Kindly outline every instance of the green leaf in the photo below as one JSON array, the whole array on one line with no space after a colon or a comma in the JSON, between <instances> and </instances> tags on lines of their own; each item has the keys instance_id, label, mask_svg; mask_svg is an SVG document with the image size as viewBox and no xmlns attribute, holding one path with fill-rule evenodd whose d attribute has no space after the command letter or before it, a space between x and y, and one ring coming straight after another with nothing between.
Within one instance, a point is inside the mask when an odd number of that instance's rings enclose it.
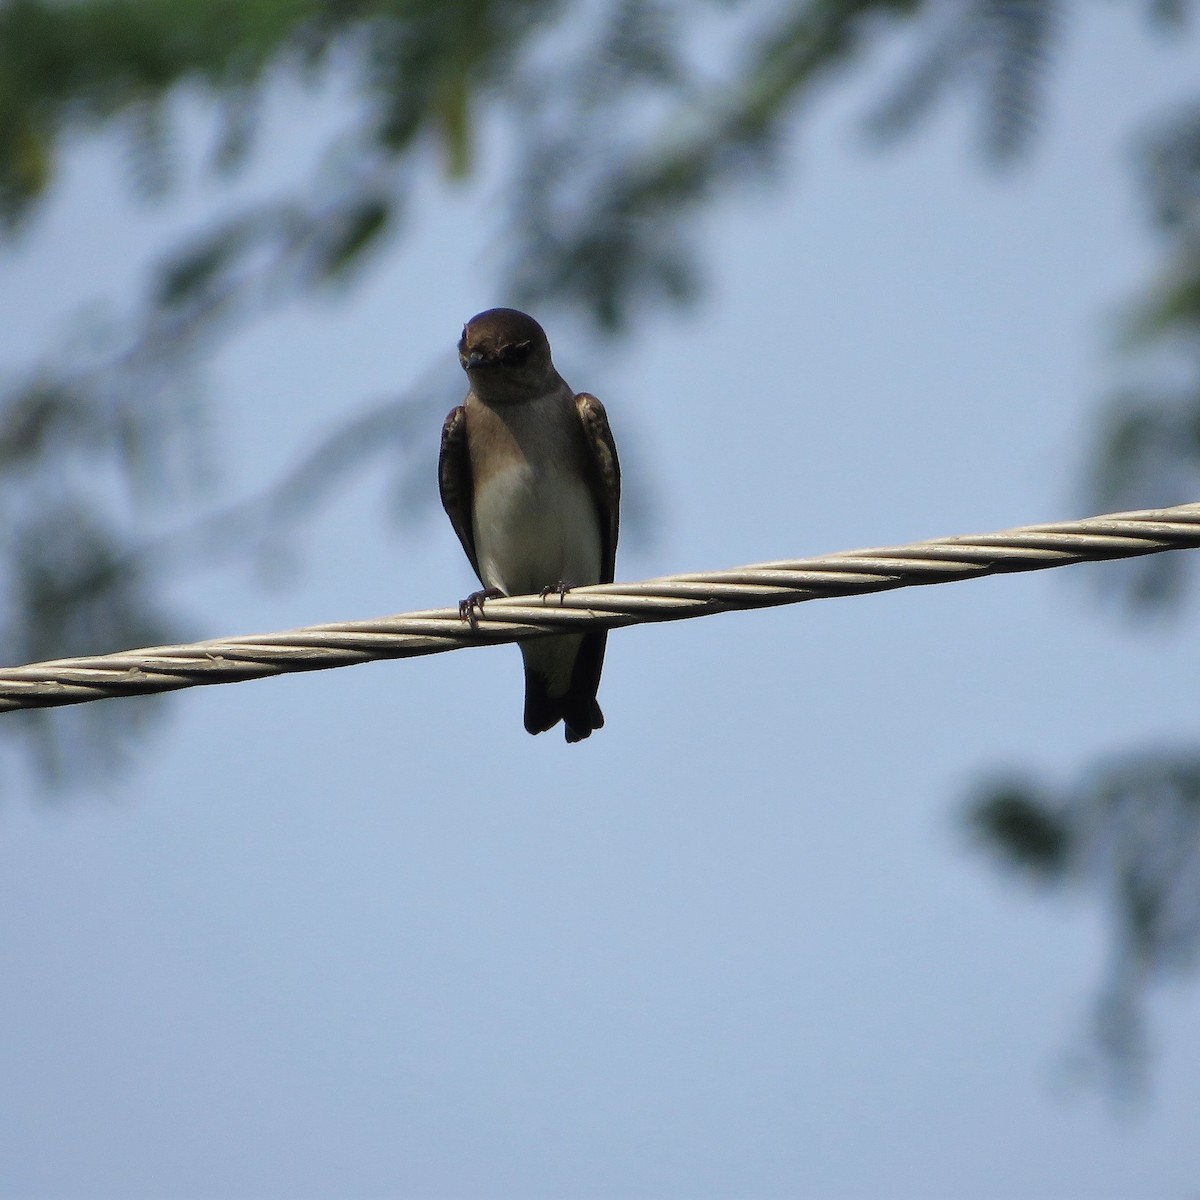
<instances>
[{"instance_id":1,"label":"green leaf","mask_svg":"<svg viewBox=\"0 0 1200 1200\"><path fill-rule=\"evenodd\" d=\"M357 201L335 218L323 239L319 241L312 265L313 277L326 281L341 280L360 264L365 253L386 230L390 222L392 210L388 199L380 196L371 196Z\"/></svg>"},{"instance_id":2,"label":"green leaf","mask_svg":"<svg viewBox=\"0 0 1200 1200\"><path fill-rule=\"evenodd\" d=\"M1024 870L1046 882L1063 879L1071 860L1072 842L1071 829L1063 811L1027 784L1013 782L996 787L972 804L968 813L968 824L980 840L1010 865Z\"/></svg>"}]
</instances>

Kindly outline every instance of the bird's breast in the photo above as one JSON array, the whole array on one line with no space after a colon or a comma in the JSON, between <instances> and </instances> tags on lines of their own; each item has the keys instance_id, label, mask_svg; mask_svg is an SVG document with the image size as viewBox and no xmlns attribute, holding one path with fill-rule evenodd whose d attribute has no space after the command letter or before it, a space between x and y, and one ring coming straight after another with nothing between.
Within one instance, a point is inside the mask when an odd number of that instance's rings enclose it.
<instances>
[{"instance_id":1,"label":"bird's breast","mask_svg":"<svg viewBox=\"0 0 1200 1200\"><path fill-rule=\"evenodd\" d=\"M511 595L535 593L563 582L572 587L599 582L602 567L600 528L594 501L581 472L568 462L542 459L512 459L477 483L474 517L477 555L484 583Z\"/></svg>"}]
</instances>

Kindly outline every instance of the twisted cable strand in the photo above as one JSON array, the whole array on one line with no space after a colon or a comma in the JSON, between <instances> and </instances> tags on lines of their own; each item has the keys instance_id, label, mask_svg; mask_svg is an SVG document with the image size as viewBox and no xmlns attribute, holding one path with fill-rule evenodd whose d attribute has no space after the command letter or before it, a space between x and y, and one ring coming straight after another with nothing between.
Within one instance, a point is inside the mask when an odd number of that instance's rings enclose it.
<instances>
[{"instance_id":1,"label":"twisted cable strand","mask_svg":"<svg viewBox=\"0 0 1200 1200\"><path fill-rule=\"evenodd\" d=\"M682 574L634 583L618 583L573 589L564 596L499 598L487 602L485 614L474 627L460 617L457 607L414 612L386 618L321 625L289 631L51 661L0 670L0 711L81 703L108 697L152 693L351 665L379 659L413 657L469 647L510 642L592 627L612 628L914 586L1200 547L1200 502L1169 508L1116 514L1075 521L1024 527L994 534L942 538L899 547L846 551L816 558L771 562L721 571Z\"/></svg>"}]
</instances>

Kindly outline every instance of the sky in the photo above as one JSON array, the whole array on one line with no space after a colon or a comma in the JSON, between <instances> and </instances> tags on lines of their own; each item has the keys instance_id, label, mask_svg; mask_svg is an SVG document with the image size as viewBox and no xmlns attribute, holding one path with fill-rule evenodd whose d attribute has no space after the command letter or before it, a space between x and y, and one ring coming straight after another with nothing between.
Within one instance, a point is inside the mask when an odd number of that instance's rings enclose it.
<instances>
[{"instance_id":1,"label":"sky","mask_svg":"<svg viewBox=\"0 0 1200 1200\"><path fill-rule=\"evenodd\" d=\"M1013 765L1058 784L1114 751L1195 743L1196 621L1139 629L1100 608L1086 572L1052 571L613 633L600 696L608 725L581 745L523 733L520 657L512 646L196 691L172 698L167 719L118 778L58 802L10 788L0 812L0 1198L25 1198L739 1197L1185 1200L1200 1189L1198 992L1188 980L1151 995L1152 1091L1132 1115L1063 1080L1108 962L1107 920L1094 901L1038 895L993 870L962 833L961 806L982 778ZM1125 6L1094 6L1065 39L1031 157L1003 175L981 164L967 106L949 106L891 151L869 152L859 130L881 75L829 88L796 140L780 181L726 198L704 217L709 290L692 312L649 316L629 339L598 349L562 314L539 312L567 380L603 398L625 462L646 481L652 532L623 546L617 576L626 580L1079 516L1091 414L1111 375L1115 316L1155 263L1127 161L1147 119L1195 95L1195 46L1149 38ZM479 184L426 183L403 239L353 293L281 312L242 334L209 365L219 469L228 495L253 494L350 413L453 365L463 320L499 302L489 238L497 148L486 146ZM3 269L0 360L23 362L82 301L130 302L143 264L222 196L269 192L302 175L306 151L346 113L337 95L308 100L283 91L262 164L231 193L198 179L172 207L136 208L112 145L77 145L37 233ZM295 574L275 583L227 565L186 575L172 593L205 638L453 604L476 585L441 512L398 524L387 519L387 480L371 472L313 524ZM431 493L440 422L426 439Z\"/></svg>"}]
</instances>

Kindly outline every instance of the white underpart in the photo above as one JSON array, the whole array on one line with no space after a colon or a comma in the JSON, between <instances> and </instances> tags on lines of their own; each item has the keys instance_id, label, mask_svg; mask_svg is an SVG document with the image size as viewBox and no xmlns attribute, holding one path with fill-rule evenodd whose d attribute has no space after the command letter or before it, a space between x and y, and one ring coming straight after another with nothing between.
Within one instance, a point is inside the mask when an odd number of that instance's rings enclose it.
<instances>
[{"instance_id":1,"label":"white underpart","mask_svg":"<svg viewBox=\"0 0 1200 1200\"><path fill-rule=\"evenodd\" d=\"M600 582L602 562L599 522L591 493L577 471L563 471L557 461L515 464L492 475L475 496L475 542L481 575L486 585L510 595L534 594L558 585L579 586ZM528 663L546 677L551 695L566 692L581 638L571 635L538 641L522 647Z\"/></svg>"},{"instance_id":2,"label":"white underpart","mask_svg":"<svg viewBox=\"0 0 1200 1200\"><path fill-rule=\"evenodd\" d=\"M599 582L601 571L600 531L594 501L584 481L576 473L566 474L555 465L538 469L526 462L495 473L479 491L475 504L475 542L483 582L510 595L532 594L562 582L572 587Z\"/></svg>"}]
</instances>

